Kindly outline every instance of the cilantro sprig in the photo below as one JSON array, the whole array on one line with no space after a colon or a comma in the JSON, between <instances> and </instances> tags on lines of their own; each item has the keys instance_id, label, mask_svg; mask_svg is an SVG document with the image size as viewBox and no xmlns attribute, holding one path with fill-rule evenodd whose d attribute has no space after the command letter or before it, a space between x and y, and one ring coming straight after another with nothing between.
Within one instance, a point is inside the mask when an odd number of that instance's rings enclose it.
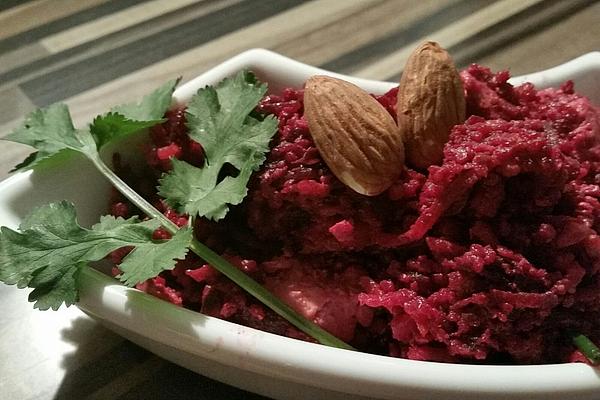
<instances>
[{"instance_id":1,"label":"cilantro sprig","mask_svg":"<svg viewBox=\"0 0 600 400\"><path fill-rule=\"evenodd\" d=\"M300 315L243 272L194 238L190 227L179 228L118 177L100 158L99 149L108 143L160 123L171 102L173 92L178 81L174 80L162 86L137 103L119 106L96 118L87 129L75 129L67 105L57 104L32 112L18 128L4 139L28 145L37 150L15 169L41 169L45 163L75 153L83 154L120 192L150 218L145 220L104 217L89 230L77 224L74 205L67 202L53 203L37 208L25 218L17 231L4 227L0 228L0 282L34 289L29 296L35 307L42 309L56 309L63 304L70 305L78 300L80 272L91 262L99 260L118 248L131 247L132 251L122 260L120 280L129 287L158 275L163 270L170 269L191 250L250 294L297 327L323 344L347 349L351 347ZM203 88L191 101L188 116L192 138L203 145L206 159L204 168L197 168L173 159L173 171L161 180L160 193L173 205L194 217L198 215L219 219L224 217L230 205L237 204L243 200L250 175L264 160L269 141L276 129L276 121L270 117L260 120L250 115L267 88L247 72L242 72L235 77L224 81L215 88ZM160 225L173 236L168 240L154 240L152 234ZM233 165L240 172L235 176L221 176L224 164Z\"/></svg>"},{"instance_id":2,"label":"cilantro sprig","mask_svg":"<svg viewBox=\"0 0 600 400\"><path fill-rule=\"evenodd\" d=\"M582 334L570 332L572 342L588 360L591 364L596 366L600 365L600 349L586 336Z\"/></svg>"},{"instance_id":3,"label":"cilantro sprig","mask_svg":"<svg viewBox=\"0 0 600 400\"><path fill-rule=\"evenodd\" d=\"M29 301L35 301L34 307L44 310L50 308L57 310L63 301L68 306L77 300L77 279L82 268L89 262L101 260L109 253L123 247L130 246L135 247L123 260L120 266L122 273L119 278L126 284L134 284L142 282L155 276L164 269L172 269L176 261L185 257L192 238L191 228L180 229L172 239L167 241L156 241L152 239L153 232L161 225L157 220L140 221L137 217L126 219L109 216L101 217L100 222L88 230L78 225L74 205L65 201L57 203L53 203L37 208L26 217L21 224L18 232L5 227L0 228L0 280L8 284L16 284L20 287L30 287L34 288Z\"/></svg>"},{"instance_id":4,"label":"cilantro sprig","mask_svg":"<svg viewBox=\"0 0 600 400\"><path fill-rule=\"evenodd\" d=\"M247 185L252 172L257 170L264 161L272 137L277 129L277 120L271 115L262 120L258 120L249 115L266 92L267 86L258 82L253 74L246 72L225 80L215 87L207 87L198 91L187 107L186 114L190 137L202 145L204 152L204 165L200 169L183 161L172 159L173 169L160 180L159 194L166 199L167 203L179 211L192 215L199 215L215 220L224 218L229 209L228 205L235 205L241 203L247 193ZM220 180L220 174L227 163L233 166L240 172L235 176L227 176Z\"/></svg>"}]
</instances>

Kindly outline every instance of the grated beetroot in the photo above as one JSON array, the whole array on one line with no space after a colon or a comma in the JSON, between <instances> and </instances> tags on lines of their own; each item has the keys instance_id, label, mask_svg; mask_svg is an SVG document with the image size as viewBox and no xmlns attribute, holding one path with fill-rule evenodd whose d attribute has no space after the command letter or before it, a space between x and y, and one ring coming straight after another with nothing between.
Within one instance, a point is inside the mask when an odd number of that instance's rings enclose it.
<instances>
[{"instance_id":1,"label":"grated beetroot","mask_svg":"<svg viewBox=\"0 0 600 400\"><path fill-rule=\"evenodd\" d=\"M196 236L308 318L363 351L419 360L479 363L523 363L582 362L585 358L572 346L567 332L578 331L600 342L600 140L600 112L589 100L575 93L571 81L558 88L538 90L530 84L512 87L508 72L493 73L488 69L474 64L462 72L469 119L454 128L445 147L443 163L420 172L407 167L397 182L377 197L363 197L344 186L332 175L316 149L303 114L303 90L290 89L264 97L256 112L276 115L280 125L264 166L252 178L247 199L219 223L199 219L194 223ZM251 297L192 254L171 270L137 287L179 305L242 324L299 339L311 340ZM151 144L145 152L154 179L170 167L169 157L181 158L195 165L202 165L202 147L188 138L183 108L168 112L166 123L151 129ZM113 195L110 206L114 215L127 216L136 211L123 199ZM156 196L154 202L173 222L183 226L189 219L168 208ZM397 91L396 87L377 99L394 117ZM128 251L124 248L111 255L116 264ZM154 236L167 237L160 229Z\"/></svg>"}]
</instances>

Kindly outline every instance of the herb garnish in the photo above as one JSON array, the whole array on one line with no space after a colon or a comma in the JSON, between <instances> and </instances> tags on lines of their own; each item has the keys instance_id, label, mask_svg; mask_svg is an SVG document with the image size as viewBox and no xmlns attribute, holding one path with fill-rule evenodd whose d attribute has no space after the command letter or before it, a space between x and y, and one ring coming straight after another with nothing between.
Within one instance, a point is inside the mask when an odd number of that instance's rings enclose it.
<instances>
[{"instance_id":1,"label":"herb garnish","mask_svg":"<svg viewBox=\"0 0 600 400\"><path fill-rule=\"evenodd\" d=\"M215 88L209 87L200 90L187 106L186 114L190 137L202 145L205 158L203 168L197 168L183 161L172 159L173 170L162 178L160 182L159 193L169 205L184 213L203 216L215 220L223 219L228 211L228 204L235 205L241 203L247 192L247 184L252 172L257 170L265 159L265 154L269 149L269 142L276 131L278 122L272 115L260 121L249 115L267 91L266 85L258 83L251 73L242 73L231 79L226 79ZM227 176L219 181L220 173L226 163L234 166L240 173L236 176Z\"/></svg>"},{"instance_id":2,"label":"herb garnish","mask_svg":"<svg viewBox=\"0 0 600 400\"><path fill-rule=\"evenodd\" d=\"M66 104L58 104L32 112L25 120L24 124L4 139L29 145L38 150L18 166L17 170L39 168L48 160L73 152L81 153L127 198L151 219L147 221L106 217L90 229L84 229L77 224L73 205L67 202L54 203L36 209L23 220L18 232L5 227L0 230L0 282L34 288L29 298L40 309L56 309L63 303L70 305L78 300L78 274L91 261L98 260L117 248L132 246L134 250L122 261L120 280L130 287L175 266L176 260L183 258L189 249L267 306L304 332L323 344L348 349L352 348L296 312L244 273L194 238L189 227L180 229L118 177L101 159L98 150L107 143L161 122L169 106L177 81L171 81L144 98L140 103L116 107L108 113L96 118L88 129L75 130ZM228 212L228 204L239 204L246 194L246 187L251 171L256 170L264 160L269 141L277 127L276 119L269 117L261 121L249 116L267 89L250 72L241 72L234 78L223 81L215 88L204 88L192 99L188 116L193 139L202 143L206 154L205 167L199 169L175 160L173 172L162 179L161 192L171 204L176 204L194 217L197 213L218 220ZM218 181L221 169L226 162L240 170L236 177L230 176ZM173 236L168 241L152 240L152 232L160 225ZM184 189L174 190L180 183Z\"/></svg>"},{"instance_id":3,"label":"herb garnish","mask_svg":"<svg viewBox=\"0 0 600 400\"><path fill-rule=\"evenodd\" d=\"M109 216L101 217L100 222L88 230L77 225L75 209L71 203L63 201L46 205L36 209L25 218L21 224L18 233L6 227L1 228L0 279L6 283L35 288L30 297L30 301L35 301L34 307L44 310L50 308L57 310L63 302L68 306L77 300L77 278L81 270L88 262L100 260L111 252L123 247L130 246L135 247L123 260L119 267L122 272L120 279L126 284L135 284L154 277L164 269L173 269L176 260L185 257L192 238L192 228L180 229L173 238L167 241L152 241L153 232L161 225L157 220L140 221L137 217L126 219Z\"/></svg>"},{"instance_id":4,"label":"herb garnish","mask_svg":"<svg viewBox=\"0 0 600 400\"><path fill-rule=\"evenodd\" d=\"M586 336L582 334L572 334L571 337L573 343L581 352L588 360L592 365L600 365L600 349Z\"/></svg>"}]
</instances>

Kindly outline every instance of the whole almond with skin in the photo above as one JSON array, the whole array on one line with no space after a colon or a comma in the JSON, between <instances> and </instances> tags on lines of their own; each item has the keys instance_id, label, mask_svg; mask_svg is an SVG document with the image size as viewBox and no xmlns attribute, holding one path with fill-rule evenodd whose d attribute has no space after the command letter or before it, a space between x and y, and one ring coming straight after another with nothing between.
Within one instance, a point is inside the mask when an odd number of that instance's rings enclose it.
<instances>
[{"instance_id":1,"label":"whole almond with skin","mask_svg":"<svg viewBox=\"0 0 600 400\"><path fill-rule=\"evenodd\" d=\"M369 196L378 195L391 186L399 177L404 167L404 148L401 135L393 118L381 104L365 91L354 84L328 76L313 76L306 83L304 94L304 113L313 139L322 157L334 175L345 184L357 192Z\"/></svg>"},{"instance_id":2,"label":"whole almond with skin","mask_svg":"<svg viewBox=\"0 0 600 400\"><path fill-rule=\"evenodd\" d=\"M397 121L404 140L407 162L414 167L424 169L432 165L441 163L443 156L443 148L448 139L452 127L463 122L465 118L465 99L461 78L449 54L435 42L426 42L417 48L408 59L400 80L397 102Z\"/></svg>"}]
</instances>

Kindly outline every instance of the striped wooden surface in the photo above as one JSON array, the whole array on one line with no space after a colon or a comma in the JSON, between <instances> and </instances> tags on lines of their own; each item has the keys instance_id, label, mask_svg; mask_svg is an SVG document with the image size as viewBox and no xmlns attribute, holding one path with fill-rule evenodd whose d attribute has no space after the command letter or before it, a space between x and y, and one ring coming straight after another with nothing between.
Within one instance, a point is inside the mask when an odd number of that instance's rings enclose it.
<instances>
[{"instance_id":1,"label":"striped wooden surface","mask_svg":"<svg viewBox=\"0 0 600 400\"><path fill-rule=\"evenodd\" d=\"M416 43L433 38L451 51L459 67L475 62L520 74L550 67L590 51L600 50L600 5L598 1L580 0L259 0L0 0L0 137L9 132L28 111L61 100L71 107L76 124L82 125L111 105L134 99L170 78L182 75L186 81L247 48L265 47L302 61L336 71L376 79L399 79L405 58ZM26 293L0 285L0 399L163 399L186 398L205 399L260 398L206 379L153 356L103 328L74 308L52 313L34 312L26 300ZM0 178L29 151L21 146L0 142Z\"/></svg>"}]
</instances>

